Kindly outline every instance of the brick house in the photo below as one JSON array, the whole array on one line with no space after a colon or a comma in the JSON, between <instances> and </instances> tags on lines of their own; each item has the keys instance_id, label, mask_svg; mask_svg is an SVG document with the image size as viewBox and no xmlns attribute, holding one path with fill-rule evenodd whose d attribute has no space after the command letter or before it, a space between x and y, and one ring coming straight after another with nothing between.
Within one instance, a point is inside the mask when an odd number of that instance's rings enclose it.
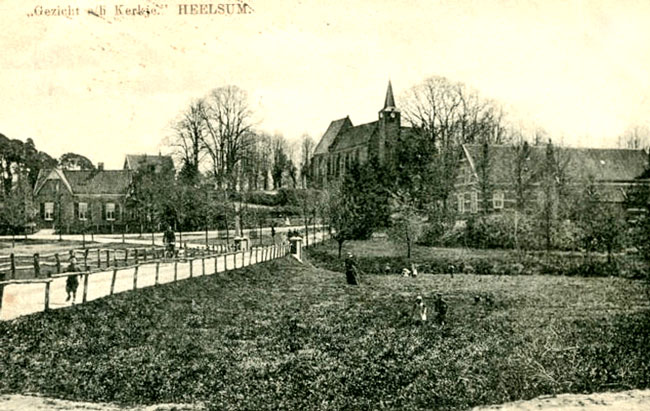
<instances>
[{"instance_id":1,"label":"brick house","mask_svg":"<svg viewBox=\"0 0 650 411\"><path fill-rule=\"evenodd\" d=\"M401 126L401 115L395 104L391 83L389 82L383 107L378 113L378 120L368 123L354 126L349 117L332 121L315 148L312 160L312 174L315 184L321 187L327 185L328 181L336 180L343 176L347 167L354 161L363 163L373 156L377 157L382 163L390 158L398 141L403 134L411 132L411 128Z\"/></svg>"},{"instance_id":2,"label":"brick house","mask_svg":"<svg viewBox=\"0 0 650 411\"><path fill-rule=\"evenodd\" d=\"M454 192L450 198L455 204L455 208L461 219L470 215L483 212L484 203L488 205L488 214L516 208L516 176L524 174L530 183L526 203L527 207L534 204L542 193L538 174L546 157L547 146L530 146L524 157L511 145L472 145L466 144L461 147L461 155L454 184ZM650 183L650 180L640 178L648 166L648 153L643 150L621 149L561 148L556 151L563 168L568 187L576 193L582 190L589 181L596 186L602 201L621 204L625 201L627 190L633 185ZM486 203L482 197L483 192L489 193L490 197ZM482 185L482 180L486 177L490 180L488 185ZM521 165L521 173L515 171L517 162ZM481 189L489 185L489 190Z\"/></svg>"},{"instance_id":3,"label":"brick house","mask_svg":"<svg viewBox=\"0 0 650 411\"><path fill-rule=\"evenodd\" d=\"M42 228L55 228L59 226L66 232L78 232L91 229L104 232L121 231L126 223L127 217L126 202L133 173L142 167L149 165L157 171L171 165L173 171L173 163L171 157L167 156L127 155L123 170L105 170L101 162L95 170L79 170L45 169L40 171L33 191L34 203L39 209L36 226Z\"/></svg>"}]
</instances>

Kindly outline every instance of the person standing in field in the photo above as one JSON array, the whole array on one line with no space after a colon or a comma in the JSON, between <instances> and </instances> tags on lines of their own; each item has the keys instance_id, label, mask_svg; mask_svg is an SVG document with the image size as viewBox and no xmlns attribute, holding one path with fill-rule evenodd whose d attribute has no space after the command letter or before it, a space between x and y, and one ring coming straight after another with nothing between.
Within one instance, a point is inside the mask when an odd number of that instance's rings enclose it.
<instances>
[{"instance_id":1,"label":"person standing in field","mask_svg":"<svg viewBox=\"0 0 650 411\"><path fill-rule=\"evenodd\" d=\"M168 225L167 228L164 233L163 238L163 242L165 246L166 254L171 257L174 257L175 251L175 234L171 227L171 225Z\"/></svg>"},{"instance_id":2,"label":"person standing in field","mask_svg":"<svg viewBox=\"0 0 650 411\"><path fill-rule=\"evenodd\" d=\"M346 279L348 284L353 285L359 285L359 273L356 262L352 253L348 253L345 262Z\"/></svg>"},{"instance_id":3,"label":"person standing in field","mask_svg":"<svg viewBox=\"0 0 650 411\"><path fill-rule=\"evenodd\" d=\"M446 302L442 297L441 293L437 293L434 303L434 307L436 312L436 319L439 325L444 325L445 323L448 306Z\"/></svg>"},{"instance_id":4,"label":"person standing in field","mask_svg":"<svg viewBox=\"0 0 650 411\"><path fill-rule=\"evenodd\" d=\"M69 275L66 280L66 291L67 295L66 302L72 298L72 304L74 304L76 299L76 292L79 285L78 274ZM69 272L76 272L78 271L76 258L73 250L70 250L69 264L66 271Z\"/></svg>"}]
</instances>

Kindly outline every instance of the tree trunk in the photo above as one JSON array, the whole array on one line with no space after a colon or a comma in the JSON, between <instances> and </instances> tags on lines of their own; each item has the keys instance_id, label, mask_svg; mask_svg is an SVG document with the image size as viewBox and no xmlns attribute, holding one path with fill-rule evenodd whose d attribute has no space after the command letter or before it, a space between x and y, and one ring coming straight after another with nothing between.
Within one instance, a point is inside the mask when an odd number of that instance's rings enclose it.
<instances>
[{"instance_id":1,"label":"tree trunk","mask_svg":"<svg viewBox=\"0 0 650 411\"><path fill-rule=\"evenodd\" d=\"M338 244L338 257L341 258L342 252L342 246L344 242L344 240L339 239L337 240Z\"/></svg>"}]
</instances>

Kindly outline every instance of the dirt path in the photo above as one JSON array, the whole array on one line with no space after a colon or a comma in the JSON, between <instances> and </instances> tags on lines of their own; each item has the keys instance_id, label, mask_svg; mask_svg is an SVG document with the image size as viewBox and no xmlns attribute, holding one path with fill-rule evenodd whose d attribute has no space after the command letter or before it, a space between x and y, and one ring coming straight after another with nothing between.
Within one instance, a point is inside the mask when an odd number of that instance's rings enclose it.
<instances>
[{"instance_id":1,"label":"dirt path","mask_svg":"<svg viewBox=\"0 0 650 411\"><path fill-rule=\"evenodd\" d=\"M544 396L531 400L514 402L505 404L474 408L473 411L501 410L506 411L558 410L569 411L616 411L620 410L633 411L642 411L650 409L650 390L629 390L631 391L599 393L586 395L572 394L565 394L554 396ZM28 395L1 395L0 400L0 411L28 410L33 411L65 410L76 411L194 411L205 409L202 405L176 404L161 404L143 407L123 407L111 404L68 401Z\"/></svg>"},{"instance_id":2,"label":"dirt path","mask_svg":"<svg viewBox=\"0 0 650 411\"><path fill-rule=\"evenodd\" d=\"M203 410L204 408L199 405L175 404L163 404L144 407L136 407L132 408L102 403L77 402L71 401L54 399L43 397L27 395L2 395L0 398L0 411L14 411L18 410L33 411L49 411L53 410L80 411L173 411L188 411Z\"/></svg>"},{"instance_id":3,"label":"dirt path","mask_svg":"<svg viewBox=\"0 0 650 411\"><path fill-rule=\"evenodd\" d=\"M499 410L505 411L552 410L575 411L611 411L618 410L635 411L650 410L650 389L646 390L633 390L618 392L596 393L587 395L577 394L563 394L555 396L545 396L525 401L518 401L504 404L485 407L479 407L472 409L476 411Z\"/></svg>"}]
</instances>

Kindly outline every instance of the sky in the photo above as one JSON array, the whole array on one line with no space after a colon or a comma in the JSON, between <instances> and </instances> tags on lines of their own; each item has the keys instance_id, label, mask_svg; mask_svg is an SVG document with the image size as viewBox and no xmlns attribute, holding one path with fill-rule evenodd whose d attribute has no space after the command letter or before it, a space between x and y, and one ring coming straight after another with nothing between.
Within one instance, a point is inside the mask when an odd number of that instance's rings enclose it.
<instances>
[{"instance_id":1,"label":"sky","mask_svg":"<svg viewBox=\"0 0 650 411\"><path fill-rule=\"evenodd\" d=\"M375 120L382 105L389 78L397 96L431 76L442 76L464 83L503 104L518 128L543 127L554 140L570 146L613 147L626 127L650 124L650 1L559 1L311 0L250 0L247 14L219 15L179 15L179 4L191 4L184 0L0 0L2 63L0 67L0 132L11 138L34 138L37 148L57 157L72 150L110 168L121 168L125 154L169 152L165 138L171 135L170 126L191 101L220 86L236 85L248 93L258 129L297 141L305 132L318 141L331 121L349 115L355 125ZM115 6L156 8L161 15L115 15ZM80 16L41 15L47 10L81 9ZM100 18L85 12L90 6L97 10L102 4L108 13Z\"/></svg>"}]
</instances>

